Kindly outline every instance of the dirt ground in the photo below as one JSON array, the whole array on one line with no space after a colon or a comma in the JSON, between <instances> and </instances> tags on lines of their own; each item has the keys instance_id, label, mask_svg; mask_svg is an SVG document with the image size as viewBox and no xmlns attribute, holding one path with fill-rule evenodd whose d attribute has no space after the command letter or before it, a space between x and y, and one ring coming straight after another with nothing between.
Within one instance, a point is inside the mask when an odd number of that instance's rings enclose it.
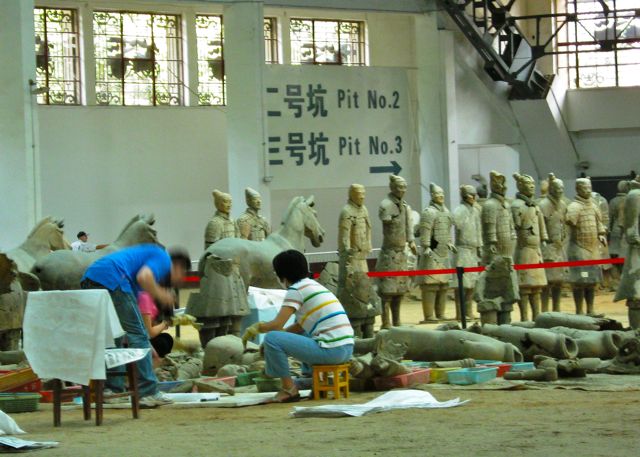
<instances>
[{"instance_id":1,"label":"dirt ground","mask_svg":"<svg viewBox=\"0 0 640 457\"><path fill-rule=\"evenodd\" d=\"M53 428L51 410L11 415L26 432L25 439L60 441L59 448L39 451L42 456L241 456L335 456L339 455L360 456L519 456L637 456L639 451L640 397L638 392L591 392L556 390L496 391L458 391L437 389L432 392L441 401L457 397L470 400L468 404L453 409L394 411L356 418L295 419L288 416L293 405L266 405L232 409L167 409L143 410L139 420L132 420L128 410L106 410L102 428L83 421L80 410L64 411L62 428ZM626 309L623 304L611 304L611 293L598 296L596 310L626 322ZM418 302L407 302L402 311L407 325L420 321L421 311ZM372 393L353 393L348 402L362 404L380 394ZM570 310L570 298L564 298L563 309ZM315 405L324 403L307 401L300 405ZM192 333L183 332L188 339Z\"/></svg>"}]
</instances>

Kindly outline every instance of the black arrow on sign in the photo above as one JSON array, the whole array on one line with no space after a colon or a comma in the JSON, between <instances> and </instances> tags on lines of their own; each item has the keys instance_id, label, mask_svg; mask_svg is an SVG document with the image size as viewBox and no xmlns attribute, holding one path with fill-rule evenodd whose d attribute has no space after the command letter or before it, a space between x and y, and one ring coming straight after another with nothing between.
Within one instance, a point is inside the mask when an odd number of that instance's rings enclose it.
<instances>
[{"instance_id":1,"label":"black arrow on sign","mask_svg":"<svg viewBox=\"0 0 640 457\"><path fill-rule=\"evenodd\" d=\"M391 173L397 175L401 172L402 168L396 161L391 161L391 165L389 166L384 166L370 167L370 173Z\"/></svg>"}]
</instances>

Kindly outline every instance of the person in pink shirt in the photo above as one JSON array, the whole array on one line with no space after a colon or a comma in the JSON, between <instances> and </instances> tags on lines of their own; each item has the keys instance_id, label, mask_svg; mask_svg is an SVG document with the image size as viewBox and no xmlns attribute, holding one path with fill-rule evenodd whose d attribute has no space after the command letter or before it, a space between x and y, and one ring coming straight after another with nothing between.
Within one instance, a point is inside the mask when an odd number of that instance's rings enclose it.
<instances>
[{"instance_id":1,"label":"person in pink shirt","mask_svg":"<svg viewBox=\"0 0 640 457\"><path fill-rule=\"evenodd\" d=\"M159 311L151 295L144 291L138 293L138 304L144 325L148 333L149 339L154 351L154 358L158 357L163 358L166 354L170 353L173 346L173 338L169 333L162 333L170 327L169 323L165 320L158 321Z\"/></svg>"}]
</instances>

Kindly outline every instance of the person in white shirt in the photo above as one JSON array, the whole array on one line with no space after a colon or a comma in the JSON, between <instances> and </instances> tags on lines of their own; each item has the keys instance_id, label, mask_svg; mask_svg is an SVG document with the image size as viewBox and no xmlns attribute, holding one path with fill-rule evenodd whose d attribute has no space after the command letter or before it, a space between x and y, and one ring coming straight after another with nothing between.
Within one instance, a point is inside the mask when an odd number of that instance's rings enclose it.
<instances>
[{"instance_id":1,"label":"person in white shirt","mask_svg":"<svg viewBox=\"0 0 640 457\"><path fill-rule=\"evenodd\" d=\"M78 240L71 243L71 247L73 251L90 252L94 252L97 248L96 244L88 243L88 235L85 231L80 231L77 235Z\"/></svg>"}]
</instances>

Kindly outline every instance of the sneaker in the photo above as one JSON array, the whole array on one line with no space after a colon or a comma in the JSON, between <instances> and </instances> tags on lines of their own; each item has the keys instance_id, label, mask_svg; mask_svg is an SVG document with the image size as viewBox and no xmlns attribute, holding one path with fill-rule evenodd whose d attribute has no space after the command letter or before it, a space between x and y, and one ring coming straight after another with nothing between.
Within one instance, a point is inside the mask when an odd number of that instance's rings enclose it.
<instances>
[{"instance_id":1,"label":"sneaker","mask_svg":"<svg viewBox=\"0 0 640 457\"><path fill-rule=\"evenodd\" d=\"M130 397L128 396L123 396L112 398L107 398L110 396L115 394L116 393L111 390L107 388L103 390L103 396L104 400L103 400L105 404L123 404L130 403Z\"/></svg>"},{"instance_id":2,"label":"sneaker","mask_svg":"<svg viewBox=\"0 0 640 457\"><path fill-rule=\"evenodd\" d=\"M169 399L163 392L158 392L154 394L140 398L140 405L148 407L154 407L163 405L172 404L173 400Z\"/></svg>"}]
</instances>

